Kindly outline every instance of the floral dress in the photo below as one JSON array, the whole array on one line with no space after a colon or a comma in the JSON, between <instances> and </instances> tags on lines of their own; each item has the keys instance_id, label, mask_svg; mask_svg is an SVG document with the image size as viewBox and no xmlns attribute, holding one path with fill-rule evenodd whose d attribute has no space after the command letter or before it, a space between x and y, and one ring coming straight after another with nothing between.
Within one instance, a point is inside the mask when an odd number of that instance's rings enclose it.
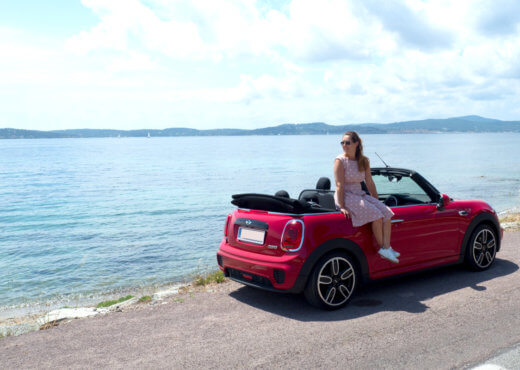
<instances>
[{"instance_id":1,"label":"floral dress","mask_svg":"<svg viewBox=\"0 0 520 370\"><path fill-rule=\"evenodd\" d=\"M340 160L343 165L345 178L344 185L344 201L345 207L349 212L351 216L353 226L357 227L381 218L388 221L394 214L391 209L375 198L365 193L361 186L361 182L365 180L365 171L359 172L357 161L349 159L343 155L338 155L334 160ZM336 206L339 207L337 191L335 197Z\"/></svg>"}]
</instances>

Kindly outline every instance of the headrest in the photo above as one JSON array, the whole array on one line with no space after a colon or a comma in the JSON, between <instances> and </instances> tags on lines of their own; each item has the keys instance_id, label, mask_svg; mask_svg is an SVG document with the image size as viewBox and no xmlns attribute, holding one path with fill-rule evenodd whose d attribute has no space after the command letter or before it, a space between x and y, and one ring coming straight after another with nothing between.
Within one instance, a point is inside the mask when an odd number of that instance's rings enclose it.
<instances>
[{"instance_id":1,"label":"headrest","mask_svg":"<svg viewBox=\"0 0 520 370\"><path fill-rule=\"evenodd\" d=\"M275 193L275 196L281 197L290 198L290 197L287 191L283 190L280 190Z\"/></svg>"},{"instance_id":2,"label":"headrest","mask_svg":"<svg viewBox=\"0 0 520 370\"><path fill-rule=\"evenodd\" d=\"M329 178L325 177L321 177L318 181L316 185L316 189L319 190L330 190L331 186L331 183Z\"/></svg>"}]
</instances>

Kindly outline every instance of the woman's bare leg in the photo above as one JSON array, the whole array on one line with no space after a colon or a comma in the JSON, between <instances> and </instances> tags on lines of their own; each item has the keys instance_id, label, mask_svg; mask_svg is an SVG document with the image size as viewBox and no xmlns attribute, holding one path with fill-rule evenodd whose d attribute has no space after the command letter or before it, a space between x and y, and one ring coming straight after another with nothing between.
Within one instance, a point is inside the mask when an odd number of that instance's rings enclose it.
<instances>
[{"instance_id":1,"label":"woman's bare leg","mask_svg":"<svg viewBox=\"0 0 520 370\"><path fill-rule=\"evenodd\" d=\"M391 220L389 219L384 221L383 222L383 227L382 225L383 231L383 246L386 248L390 246L391 232Z\"/></svg>"},{"instance_id":2,"label":"woman's bare leg","mask_svg":"<svg viewBox=\"0 0 520 370\"><path fill-rule=\"evenodd\" d=\"M375 238L377 242L380 247L387 248L384 243L383 232L383 223L382 218L381 218L372 222L372 230Z\"/></svg>"}]
</instances>

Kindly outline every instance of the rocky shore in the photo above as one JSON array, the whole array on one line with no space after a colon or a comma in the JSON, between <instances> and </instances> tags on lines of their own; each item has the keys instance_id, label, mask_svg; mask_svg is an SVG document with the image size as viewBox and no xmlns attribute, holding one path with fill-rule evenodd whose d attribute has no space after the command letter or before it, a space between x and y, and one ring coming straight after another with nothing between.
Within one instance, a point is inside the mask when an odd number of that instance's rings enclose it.
<instances>
[{"instance_id":1,"label":"rocky shore","mask_svg":"<svg viewBox=\"0 0 520 370\"><path fill-rule=\"evenodd\" d=\"M520 211L516 209L508 211L506 211L499 214L499 215L501 226L505 231L519 231L520 229Z\"/></svg>"},{"instance_id":2,"label":"rocky shore","mask_svg":"<svg viewBox=\"0 0 520 370\"><path fill-rule=\"evenodd\" d=\"M133 306L140 306L160 304L170 297L177 295L182 292L201 290L192 284L176 284L158 291L145 299L141 299L138 297L133 297L120 302L115 303L106 307L66 307L53 310L48 312L31 314L15 317L0 319L0 338L10 336L16 336L33 331L48 329L72 320L100 315L105 315L114 312L119 312Z\"/></svg>"}]
</instances>

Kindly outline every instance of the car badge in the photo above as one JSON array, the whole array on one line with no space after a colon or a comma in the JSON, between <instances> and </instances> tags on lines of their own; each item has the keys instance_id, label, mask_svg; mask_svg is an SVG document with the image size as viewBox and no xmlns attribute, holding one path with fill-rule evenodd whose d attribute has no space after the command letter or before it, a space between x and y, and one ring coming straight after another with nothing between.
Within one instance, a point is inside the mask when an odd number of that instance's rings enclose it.
<instances>
[{"instance_id":1,"label":"car badge","mask_svg":"<svg viewBox=\"0 0 520 370\"><path fill-rule=\"evenodd\" d=\"M270 249L277 249L277 245L268 245L267 248Z\"/></svg>"},{"instance_id":2,"label":"car badge","mask_svg":"<svg viewBox=\"0 0 520 370\"><path fill-rule=\"evenodd\" d=\"M245 221L246 225L251 225L252 223L252 221L251 220L247 220Z\"/></svg>"}]
</instances>

